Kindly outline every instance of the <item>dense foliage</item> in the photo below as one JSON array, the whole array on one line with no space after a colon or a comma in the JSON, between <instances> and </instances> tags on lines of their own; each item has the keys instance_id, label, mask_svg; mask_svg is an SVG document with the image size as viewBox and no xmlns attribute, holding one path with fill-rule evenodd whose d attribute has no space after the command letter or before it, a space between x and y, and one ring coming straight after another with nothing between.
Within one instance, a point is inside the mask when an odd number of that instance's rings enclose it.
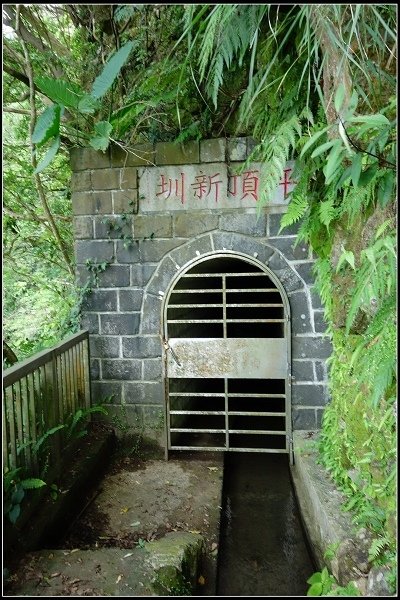
<instances>
[{"instance_id":1,"label":"dense foliage","mask_svg":"<svg viewBox=\"0 0 400 600\"><path fill-rule=\"evenodd\" d=\"M7 6L6 19L18 35L4 38L5 102L13 116L6 120L4 230L5 234L6 338L23 356L77 323L67 315L75 301L71 272L72 261L69 196L65 149L77 143L104 150L111 141L129 150L132 144L145 141L196 139L215 136L252 135L258 142L251 158L265 162L263 203L277 184L286 160L295 158L298 183L281 227L300 222L299 240L308 241L317 257L316 277L334 350L330 363L331 403L325 412L321 438L321 460L346 495L356 522L371 529L376 537L370 552L370 561L394 564L396 531L396 376L396 161L396 6L389 5L40 5ZM51 164L45 168L32 159L25 138L30 125L33 151ZM34 304L36 316L43 306L43 321L26 319ZM65 317L63 326L45 310L46 305ZM55 227L49 222L41 187L51 213L57 216ZM30 87L30 102L25 92Z\"/></svg>"}]
</instances>

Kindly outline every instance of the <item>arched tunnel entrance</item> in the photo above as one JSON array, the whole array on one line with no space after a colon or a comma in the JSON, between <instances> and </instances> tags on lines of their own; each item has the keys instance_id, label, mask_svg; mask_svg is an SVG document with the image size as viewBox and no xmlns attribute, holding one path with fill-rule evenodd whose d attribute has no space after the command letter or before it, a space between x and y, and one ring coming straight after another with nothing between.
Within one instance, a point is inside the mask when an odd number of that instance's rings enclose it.
<instances>
[{"instance_id":1,"label":"arched tunnel entrance","mask_svg":"<svg viewBox=\"0 0 400 600\"><path fill-rule=\"evenodd\" d=\"M167 450L198 450L280 453L291 454L290 343L290 308L285 292L276 276L262 263L255 258L232 251L226 251L203 256L187 265L175 277L165 297L163 314L166 357L166 408Z\"/></svg>"}]
</instances>

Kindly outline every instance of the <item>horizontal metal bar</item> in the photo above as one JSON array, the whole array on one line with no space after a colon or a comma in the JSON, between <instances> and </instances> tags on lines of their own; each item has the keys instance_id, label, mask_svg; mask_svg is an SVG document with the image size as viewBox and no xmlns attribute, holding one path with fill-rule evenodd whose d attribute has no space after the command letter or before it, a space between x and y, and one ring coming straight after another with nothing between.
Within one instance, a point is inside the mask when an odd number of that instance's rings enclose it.
<instances>
[{"instance_id":1,"label":"horizontal metal bar","mask_svg":"<svg viewBox=\"0 0 400 600\"><path fill-rule=\"evenodd\" d=\"M182 275L182 278L186 278L217 277L224 277L222 276L237 277L245 276L254 277L268 277L266 273L260 272L226 272L222 273L221 271L217 273L195 273L191 274L189 273Z\"/></svg>"},{"instance_id":2,"label":"horizontal metal bar","mask_svg":"<svg viewBox=\"0 0 400 600\"><path fill-rule=\"evenodd\" d=\"M224 429L209 429L181 428L170 428L170 433L224 433L225 435L226 430Z\"/></svg>"},{"instance_id":3,"label":"horizontal metal bar","mask_svg":"<svg viewBox=\"0 0 400 600\"><path fill-rule=\"evenodd\" d=\"M256 448L250 448L234 447L230 447L228 451L248 452L252 452L273 453L288 453L288 449L276 449Z\"/></svg>"},{"instance_id":4,"label":"horizontal metal bar","mask_svg":"<svg viewBox=\"0 0 400 600\"><path fill-rule=\"evenodd\" d=\"M197 397L225 397L225 393L212 393L192 392L173 392L168 395L171 397L186 397L190 396Z\"/></svg>"},{"instance_id":5,"label":"horizontal metal bar","mask_svg":"<svg viewBox=\"0 0 400 600\"><path fill-rule=\"evenodd\" d=\"M286 413L282 412L278 413L272 412L256 412L244 411L246 412L240 411L228 411L228 415L237 416L270 416L285 417Z\"/></svg>"},{"instance_id":6,"label":"horizontal metal bar","mask_svg":"<svg viewBox=\"0 0 400 600\"><path fill-rule=\"evenodd\" d=\"M170 415L226 415L225 411L196 411L186 410L188 411L182 410L170 410Z\"/></svg>"},{"instance_id":7,"label":"horizontal metal bar","mask_svg":"<svg viewBox=\"0 0 400 600\"><path fill-rule=\"evenodd\" d=\"M232 393L228 392L228 397L233 398L241 397L248 398L254 397L255 398L284 398L287 396L284 394L267 394L245 393Z\"/></svg>"},{"instance_id":8,"label":"horizontal metal bar","mask_svg":"<svg viewBox=\"0 0 400 600\"><path fill-rule=\"evenodd\" d=\"M229 429L229 434L249 434L270 435L286 435L287 431L281 431L259 430L246 430L242 429L238 430Z\"/></svg>"},{"instance_id":9,"label":"horizontal metal bar","mask_svg":"<svg viewBox=\"0 0 400 600\"><path fill-rule=\"evenodd\" d=\"M228 308L270 308L274 307L283 308L283 303L262 303L258 304L252 303L227 303L225 306ZM201 304L197 303L198 304L169 304L167 309L188 308L220 308L224 306L222 303L216 304L211 304L205 303Z\"/></svg>"},{"instance_id":10,"label":"horizontal metal bar","mask_svg":"<svg viewBox=\"0 0 400 600\"><path fill-rule=\"evenodd\" d=\"M281 323L285 322L285 319L226 319L225 322L228 323ZM222 319L167 319L167 323L222 323L225 321Z\"/></svg>"},{"instance_id":11,"label":"horizontal metal bar","mask_svg":"<svg viewBox=\"0 0 400 600\"><path fill-rule=\"evenodd\" d=\"M88 339L88 331L84 330L72 335L51 348L44 350L21 362L5 370L3 374L3 388L6 388L45 364L52 361L55 357L60 355L72 347L84 340Z\"/></svg>"},{"instance_id":12,"label":"horizontal metal bar","mask_svg":"<svg viewBox=\"0 0 400 600\"><path fill-rule=\"evenodd\" d=\"M226 446L220 447L197 446L170 446L169 449L172 450L184 450L205 451L226 451Z\"/></svg>"},{"instance_id":13,"label":"horizontal metal bar","mask_svg":"<svg viewBox=\"0 0 400 600\"><path fill-rule=\"evenodd\" d=\"M174 290L171 294L175 294L192 293L222 293L222 288L210 288L204 289L206 288L197 289L189 288L187 289ZM279 293L276 288L231 288L231 289L227 287L226 290L227 293L235 292L239 293L252 292L270 292Z\"/></svg>"}]
</instances>

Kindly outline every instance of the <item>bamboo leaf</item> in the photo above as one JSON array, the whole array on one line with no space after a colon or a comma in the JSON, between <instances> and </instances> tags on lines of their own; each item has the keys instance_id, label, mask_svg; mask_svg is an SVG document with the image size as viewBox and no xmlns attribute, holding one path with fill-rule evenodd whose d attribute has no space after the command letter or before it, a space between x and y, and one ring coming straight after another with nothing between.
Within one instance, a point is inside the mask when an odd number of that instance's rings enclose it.
<instances>
[{"instance_id":1,"label":"bamboo leaf","mask_svg":"<svg viewBox=\"0 0 400 600\"><path fill-rule=\"evenodd\" d=\"M353 184L354 187L357 187L359 180L361 172L362 162L362 155L360 154L356 154L353 159L351 169L351 177Z\"/></svg>"},{"instance_id":2,"label":"bamboo leaf","mask_svg":"<svg viewBox=\"0 0 400 600\"><path fill-rule=\"evenodd\" d=\"M91 96L96 99L103 97L113 84L121 69L127 60L133 47L133 42L128 42L117 52L113 56L106 64L102 72L95 80L92 87Z\"/></svg>"},{"instance_id":3,"label":"bamboo leaf","mask_svg":"<svg viewBox=\"0 0 400 600\"><path fill-rule=\"evenodd\" d=\"M51 162L56 155L58 151L60 144L60 139L61 138L57 137L42 160L40 162L36 168L33 174L37 174L44 170Z\"/></svg>"},{"instance_id":4,"label":"bamboo leaf","mask_svg":"<svg viewBox=\"0 0 400 600\"><path fill-rule=\"evenodd\" d=\"M327 131L328 131L329 127L326 127L314 134L306 143L303 148L301 152L300 157L302 157L313 144Z\"/></svg>"},{"instance_id":5,"label":"bamboo leaf","mask_svg":"<svg viewBox=\"0 0 400 600\"><path fill-rule=\"evenodd\" d=\"M334 102L336 112L339 113L339 112L342 107L345 95L345 88L343 83L341 82L338 87L336 91Z\"/></svg>"},{"instance_id":6,"label":"bamboo leaf","mask_svg":"<svg viewBox=\"0 0 400 600\"><path fill-rule=\"evenodd\" d=\"M325 152L329 149L335 146L340 144L340 140L333 140L322 144L323 145L317 147L311 155L311 158L315 158Z\"/></svg>"}]
</instances>

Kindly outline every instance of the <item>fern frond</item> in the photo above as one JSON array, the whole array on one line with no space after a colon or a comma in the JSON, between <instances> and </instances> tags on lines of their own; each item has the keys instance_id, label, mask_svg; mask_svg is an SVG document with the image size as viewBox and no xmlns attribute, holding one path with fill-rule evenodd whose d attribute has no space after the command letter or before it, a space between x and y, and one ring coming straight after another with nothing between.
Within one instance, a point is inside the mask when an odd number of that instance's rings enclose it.
<instances>
[{"instance_id":1,"label":"fern frond","mask_svg":"<svg viewBox=\"0 0 400 600\"><path fill-rule=\"evenodd\" d=\"M329 226L331 222L335 219L337 212L334 206L334 199L331 195L327 200L320 203L319 209L320 219L324 226L325 225L329 232Z\"/></svg>"},{"instance_id":2,"label":"fern frond","mask_svg":"<svg viewBox=\"0 0 400 600\"><path fill-rule=\"evenodd\" d=\"M305 194L299 194L293 193L288 208L287 212L282 216L280 226L279 235L283 229L295 223L304 216L307 211L309 207L308 200Z\"/></svg>"}]
</instances>

